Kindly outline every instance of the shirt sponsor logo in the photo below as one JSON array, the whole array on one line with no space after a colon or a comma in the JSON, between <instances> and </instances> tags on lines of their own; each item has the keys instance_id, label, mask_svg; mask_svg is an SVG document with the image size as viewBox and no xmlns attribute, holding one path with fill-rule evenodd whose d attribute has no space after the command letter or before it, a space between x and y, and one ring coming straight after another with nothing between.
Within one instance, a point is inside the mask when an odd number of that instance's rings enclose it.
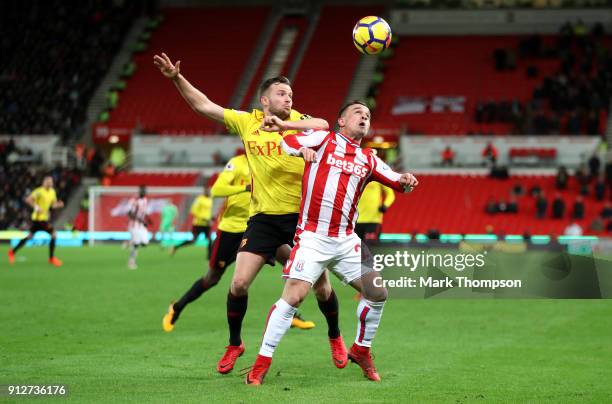
<instances>
[{"instance_id":1,"label":"shirt sponsor logo","mask_svg":"<svg viewBox=\"0 0 612 404\"><path fill-rule=\"evenodd\" d=\"M327 164L335 167L340 169L345 172L350 174L354 174L362 178L366 176L368 172L368 167L349 161L334 157L334 154L328 154L326 162Z\"/></svg>"},{"instance_id":2,"label":"shirt sponsor logo","mask_svg":"<svg viewBox=\"0 0 612 404\"><path fill-rule=\"evenodd\" d=\"M273 141L262 142L252 141L248 141L247 146L249 153L254 156L269 156L276 155L280 156L282 152L281 144Z\"/></svg>"}]
</instances>

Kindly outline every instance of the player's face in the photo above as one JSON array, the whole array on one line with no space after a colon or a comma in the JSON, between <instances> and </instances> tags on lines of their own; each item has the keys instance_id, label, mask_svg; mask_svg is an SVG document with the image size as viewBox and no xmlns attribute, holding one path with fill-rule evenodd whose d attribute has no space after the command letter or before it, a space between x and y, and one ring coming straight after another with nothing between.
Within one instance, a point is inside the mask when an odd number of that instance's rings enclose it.
<instances>
[{"instance_id":1,"label":"player's face","mask_svg":"<svg viewBox=\"0 0 612 404\"><path fill-rule=\"evenodd\" d=\"M368 134L370 126L370 110L364 106L359 104L355 104L348 107L341 118L338 121L339 126L341 127L344 134L356 139L360 139Z\"/></svg>"},{"instance_id":2,"label":"player's face","mask_svg":"<svg viewBox=\"0 0 612 404\"><path fill-rule=\"evenodd\" d=\"M45 177L43 180L43 187L45 188L49 188L53 187L53 179L50 177Z\"/></svg>"},{"instance_id":3,"label":"player's face","mask_svg":"<svg viewBox=\"0 0 612 404\"><path fill-rule=\"evenodd\" d=\"M292 107L292 98L293 94L290 86L283 83L277 83L271 85L262 96L261 101L263 106L268 108L271 114L275 115L282 119L285 119L289 117Z\"/></svg>"}]
</instances>

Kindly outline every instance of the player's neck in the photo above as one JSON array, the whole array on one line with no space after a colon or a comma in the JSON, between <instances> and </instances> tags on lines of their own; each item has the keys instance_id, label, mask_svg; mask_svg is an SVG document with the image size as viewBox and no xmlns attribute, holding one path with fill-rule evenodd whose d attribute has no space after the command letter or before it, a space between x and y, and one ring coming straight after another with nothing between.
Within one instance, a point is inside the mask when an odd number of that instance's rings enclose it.
<instances>
[{"instance_id":1,"label":"player's neck","mask_svg":"<svg viewBox=\"0 0 612 404\"><path fill-rule=\"evenodd\" d=\"M342 133L344 132L339 132L340 134L358 145L360 145L363 138L363 136L355 136L350 134Z\"/></svg>"},{"instance_id":2,"label":"player's neck","mask_svg":"<svg viewBox=\"0 0 612 404\"><path fill-rule=\"evenodd\" d=\"M275 114L270 111L270 109L264 107L262 110L264 117L269 116L276 116L282 120L287 120L289 117L289 115L285 116L285 117Z\"/></svg>"}]
</instances>

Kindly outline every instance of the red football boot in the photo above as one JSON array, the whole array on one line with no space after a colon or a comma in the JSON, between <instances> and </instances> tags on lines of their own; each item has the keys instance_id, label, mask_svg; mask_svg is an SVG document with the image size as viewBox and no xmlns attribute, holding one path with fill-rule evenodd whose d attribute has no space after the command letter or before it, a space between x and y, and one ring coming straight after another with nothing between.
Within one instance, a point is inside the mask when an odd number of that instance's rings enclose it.
<instances>
[{"instance_id":1,"label":"red football boot","mask_svg":"<svg viewBox=\"0 0 612 404\"><path fill-rule=\"evenodd\" d=\"M246 376L245 383L251 385L261 385L269 369L271 364L272 358L260 355L258 355L253 367Z\"/></svg>"},{"instance_id":2,"label":"red football boot","mask_svg":"<svg viewBox=\"0 0 612 404\"><path fill-rule=\"evenodd\" d=\"M373 381L380 381L381 379L374 365L370 352L370 348L360 346L356 344L353 344L348 355L349 359L353 362L359 365L362 369L365 377Z\"/></svg>"},{"instance_id":3,"label":"red football boot","mask_svg":"<svg viewBox=\"0 0 612 404\"><path fill-rule=\"evenodd\" d=\"M330 338L329 340L331 351L332 356L332 360L335 366L340 369L344 368L348 362L348 353L341 335L336 338Z\"/></svg>"},{"instance_id":4,"label":"red football boot","mask_svg":"<svg viewBox=\"0 0 612 404\"><path fill-rule=\"evenodd\" d=\"M217 364L217 370L219 373L226 374L232 371L236 362L238 357L242 356L245 350L244 344L241 342L240 346L228 345L224 354Z\"/></svg>"}]
</instances>

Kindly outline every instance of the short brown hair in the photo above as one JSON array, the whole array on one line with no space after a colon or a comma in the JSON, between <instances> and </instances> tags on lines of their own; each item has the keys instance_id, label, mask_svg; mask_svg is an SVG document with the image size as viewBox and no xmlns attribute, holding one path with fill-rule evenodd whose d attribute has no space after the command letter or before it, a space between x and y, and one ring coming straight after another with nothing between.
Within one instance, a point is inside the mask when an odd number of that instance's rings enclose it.
<instances>
[{"instance_id":1,"label":"short brown hair","mask_svg":"<svg viewBox=\"0 0 612 404\"><path fill-rule=\"evenodd\" d=\"M360 105L364 106L369 109L368 105L364 102L360 100L352 100L347 103L341 108L339 112L338 117L342 117L342 116L346 109L353 105Z\"/></svg>"},{"instance_id":2,"label":"short brown hair","mask_svg":"<svg viewBox=\"0 0 612 404\"><path fill-rule=\"evenodd\" d=\"M274 84L285 84L291 86L289 79L284 76L275 76L277 77L270 78L263 82L260 87L260 95L264 95L263 94L268 88Z\"/></svg>"}]
</instances>

